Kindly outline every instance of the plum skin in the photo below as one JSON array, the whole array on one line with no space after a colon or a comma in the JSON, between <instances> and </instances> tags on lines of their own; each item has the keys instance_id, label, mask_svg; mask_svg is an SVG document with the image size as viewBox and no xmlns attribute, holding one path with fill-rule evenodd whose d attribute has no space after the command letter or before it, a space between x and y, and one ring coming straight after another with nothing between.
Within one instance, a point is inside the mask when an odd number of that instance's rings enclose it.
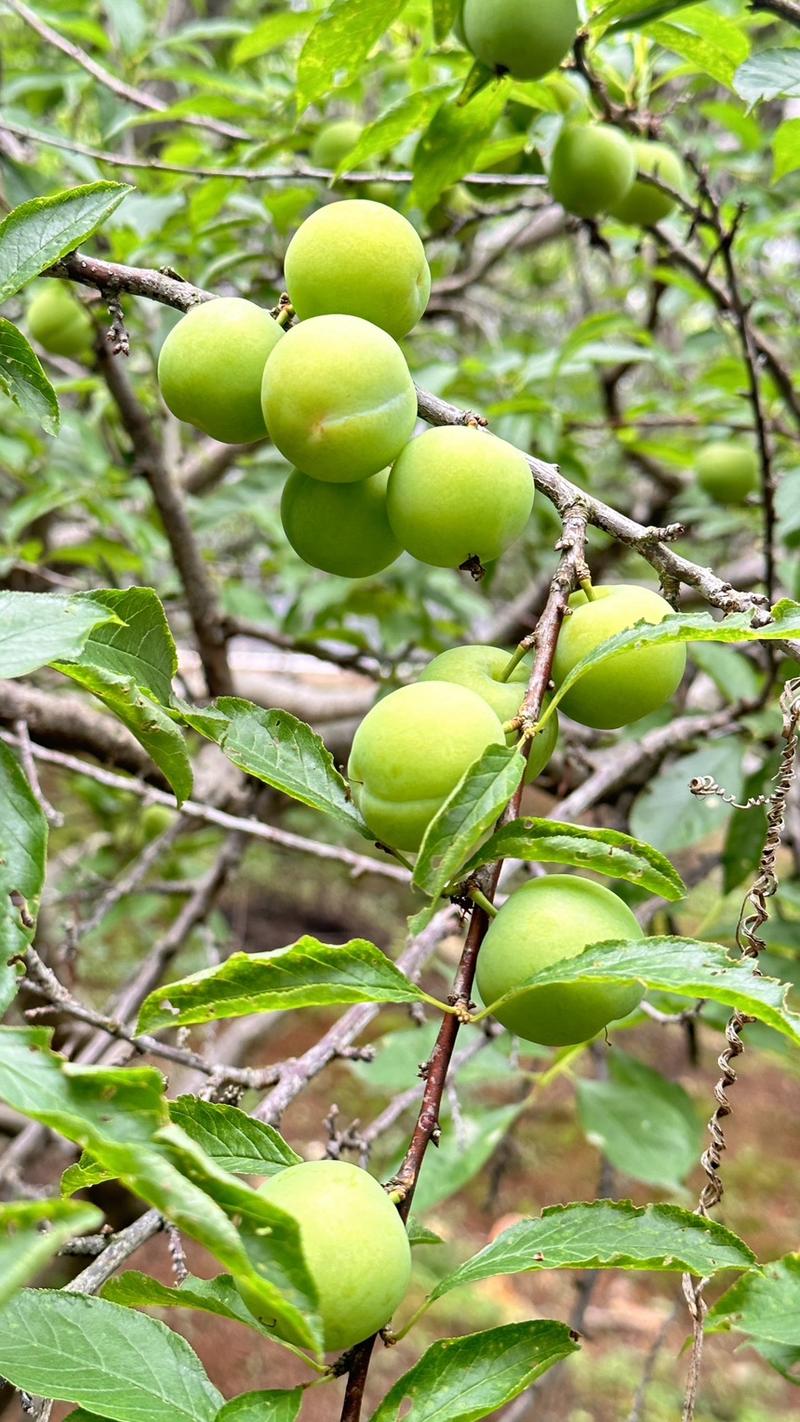
<instances>
[{"instance_id":1,"label":"plum skin","mask_svg":"<svg viewBox=\"0 0 800 1422\"><path fill-rule=\"evenodd\" d=\"M523 659L512 671L507 681L499 679L510 659L510 652L492 645L468 644L448 649L432 659L419 675L419 681L444 681L462 685L480 695L495 712L502 723L512 720L519 712L530 676L529 658ZM558 733L558 714L554 712L531 743L524 783L533 782L549 762L555 749ZM507 742L512 745L518 738L519 732L508 732ZM551 699L546 696L543 711Z\"/></svg>"},{"instance_id":2,"label":"plum skin","mask_svg":"<svg viewBox=\"0 0 800 1422\"><path fill-rule=\"evenodd\" d=\"M401 545L420 561L436 566L457 568L473 556L485 563L495 560L522 534L530 516L534 498L534 485L525 456L513 446L491 434L470 427L453 425L430 429L405 446L393 466L389 480L387 500L390 524Z\"/></svg>"},{"instance_id":3,"label":"plum skin","mask_svg":"<svg viewBox=\"0 0 800 1422\"><path fill-rule=\"evenodd\" d=\"M505 744L501 722L489 705L472 690L446 682L428 681L401 687L376 703L360 723L353 740L348 769L354 800L375 838L399 850L417 850L430 821L471 764L491 744Z\"/></svg>"},{"instance_id":4,"label":"plum skin","mask_svg":"<svg viewBox=\"0 0 800 1422\"><path fill-rule=\"evenodd\" d=\"M643 936L635 916L624 902L603 885L572 875L549 875L528 882L511 894L490 924L478 957L477 985L482 1001L488 1006L539 971L560 960L577 956L592 943L604 941L634 941ZM642 999L642 985L585 982L535 988L494 1011L495 1016L507 1029L525 1040L548 1046L562 1046L590 1040L610 1022L628 1015Z\"/></svg>"},{"instance_id":5,"label":"plum skin","mask_svg":"<svg viewBox=\"0 0 800 1422\"><path fill-rule=\"evenodd\" d=\"M585 673L560 701L560 708L577 722L598 729L612 729L635 722L659 708L673 695L683 677L687 652L683 644L675 643L622 651ZM592 602L580 591L569 598L570 614L563 623L557 643L553 667L553 678L558 688L576 663L615 634L641 621L656 624L673 613L672 607L657 592L633 585L618 584L594 587Z\"/></svg>"},{"instance_id":6,"label":"plum skin","mask_svg":"<svg viewBox=\"0 0 800 1422\"><path fill-rule=\"evenodd\" d=\"M284 261L286 288L301 320L329 314L347 314L371 321L397 339L407 334L422 316L430 294L431 276L421 239L406 218L384 203L363 199L347 199L322 206L302 223L289 244Z\"/></svg>"},{"instance_id":7,"label":"plum skin","mask_svg":"<svg viewBox=\"0 0 800 1422\"><path fill-rule=\"evenodd\" d=\"M311 566L331 574L352 578L366 577L383 570L399 556L402 550L392 534L386 511L387 469L357 483L333 484L313 479L295 469L286 482L281 501L281 520L288 540L298 556Z\"/></svg>"},{"instance_id":8,"label":"plum skin","mask_svg":"<svg viewBox=\"0 0 800 1422\"><path fill-rule=\"evenodd\" d=\"M223 443L251 443L267 436L260 400L262 374L268 357L284 336L283 328L261 307L240 297L222 297L195 305L176 323L163 342L158 362L158 380L163 399L173 415Z\"/></svg>"},{"instance_id":9,"label":"plum skin","mask_svg":"<svg viewBox=\"0 0 800 1422\"><path fill-rule=\"evenodd\" d=\"M310 477L337 483L354 482L377 473L392 462L412 434L417 414L416 391L400 347L384 330L361 318L348 315L324 315L308 319L291 328L272 353L264 368L261 394L263 415L273 442L285 458Z\"/></svg>"},{"instance_id":10,"label":"plum skin","mask_svg":"<svg viewBox=\"0 0 800 1422\"><path fill-rule=\"evenodd\" d=\"M324 1339L324 1351L342 1351L371 1336L387 1323L407 1292L411 1269L410 1248L405 1228L393 1203L377 1181L363 1169L342 1161L324 1160L301 1163L276 1173L260 1186L258 1193L296 1221L306 1267L316 1289ZM263 1313L263 1303L244 1283L237 1287L249 1309L258 1319ZM274 1331L289 1342L303 1343L288 1326ZM264 1317L262 1321L271 1326L273 1319Z\"/></svg>"},{"instance_id":11,"label":"plum skin","mask_svg":"<svg viewBox=\"0 0 800 1422\"><path fill-rule=\"evenodd\" d=\"M31 336L49 353L69 357L77 356L85 352L91 345L94 328L89 314L61 282L51 282L37 292L27 309L26 320Z\"/></svg>"},{"instance_id":12,"label":"plum skin","mask_svg":"<svg viewBox=\"0 0 800 1422\"><path fill-rule=\"evenodd\" d=\"M549 181L552 195L566 210L584 218L594 217L623 200L633 184L636 170L634 148L620 131L609 125L569 124L563 127L553 151L550 168Z\"/></svg>"},{"instance_id":13,"label":"plum skin","mask_svg":"<svg viewBox=\"0 0 800 1422\"><path fill-rule=\"evenodd\" d=\"M610 214L622 222L633 225L651 226L668 216L676 205L674 199L651 185L635 179L623 198L608 207ZM633 147L636 170L652 174L677 192L683 192L686 185L685 172L680 157L664 143L649 141L633 141Z\"/></svg>"},{"instance_id":14,"label":"plum skin","mask_svg":"<svg viewBox=\"0 0 800 1422\"><path fill-rule=\"evenodd\" d=\"M559 65L574 41L579 25L576 0L520 0L463 0L458 31L467 47L477 59L492 69L510 73L515 79L528 80L541 78Z\"/></svg>"},{"instance_id":15,"label":"plum skin","mask_svg":"<svg viewBox=\"0 0 800 1422\"><path fill-rule=\"evenodd\" d=\"M709 442L696 456L695 469L698 483L714 501L723 504L739 504L758 487L758 459L754 449L748 445L726 440Z\"/></svg>"}]
</instances>

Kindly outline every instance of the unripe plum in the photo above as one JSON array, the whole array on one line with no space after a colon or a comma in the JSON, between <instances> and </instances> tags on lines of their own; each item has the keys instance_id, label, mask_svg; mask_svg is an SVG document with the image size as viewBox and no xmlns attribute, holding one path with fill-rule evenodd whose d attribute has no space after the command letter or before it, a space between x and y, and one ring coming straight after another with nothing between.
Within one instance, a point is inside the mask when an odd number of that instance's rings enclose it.
<instances>
[{"instance_id":1,"label":"unripe plum","mask_svg":"<svg viewBox=\"0 0 800 1422\"><path fill-rule=\"evenodd\" d=\"M404 686L377 702L365 716L354 736L348 767L354 800L377 839L399 850L418 850L428 824L469 767L489 745L505 743L500 719L482 697L464 687L444 682L426 681Z\"/></svg>"},{"instance_id":2,"label":"unripe plum","mask_svg":"<svg viewBox=\"0 0 800 1422\"><path fill-rule=\"evenodd\" d=\"M431 660L420 674L419 681L444 681L464 686L481 696L495 712L502 723L512 720L520 710L530 676L530 667L526 658L515 667L506 681L500 679L511 657L504 649L489 645L470 644L448 649ZM556 745L558 732L558 718L555 712L533 740L528 758L525 783L535 780L550 760ZM519 732L510 731L507 737L508 744L515 744ZM546 696L543 709L550 700Z\"/></svg>"},{"instance_id":3,"label":"unripe plum","mask_svg":"<svg viewBox=\"0 0 800 1422\"><path fill-rule=\"evenodd\" d=\"M342 1351L371 1336L387 1323L407 1292L411 1269L411 1255L407 1234L396 1208L378 1182L364 1170L343 1161L321 1160L294 1165L270 1177L259 1189L259 1194L297 1221L304 1260L317 1293L326 1351ZM264 1305L246 1285L239 1286L242 1297L254 1316L271 1326L273 1318L263 1317ZM274 1330L289 1342L301 1342L288 1327Z\"/></svg>"},{"instance_id":4,"label":"unripe plum","mask_svg":"<svg viewBox=\"0 0 800 1422\"><path fill-rule=\"evenodd\" d=\"M272 440L285 457L312 478L339 483L355 482L377 473L391 463L408 440L416 423L416 393L404 356L394 340L380 327L352 315L324 315L307 320L289 330L268 360L263 372L262 397L263 414Z\"/></svg>"},{"instance_id":5,"label":"unripe plum","mask_svg":"<svg viewBox=\"0 0 800 1422\"><path fill-rule=\"evenodd\" d=\"M476 981L483 1003L488 1006L554 962L575 957L591 944L607 940L631 941L642 937L642 932L629 906L607 888L589 880L569 875L550 875L530 881L512 893L491 922L479 954ZM640 1002L644 992L640 984L612 984L581 982L532 989L495 1011L496 1018L512 1032L526 1040L544 1045L562 1046L589 1040L610 1022L628 1015Z\"/></svg>"},{"instance_id":6,"label":"unripe plum","mask_svg":"<svg viewBox=\"0 0 800 1422\"><path fill-rule=\"evenodd\" d=\"M610 125L567 124L562 129L552 154L549 181L552 195L567 211L586 218L595 216L621 201L633 184L636 167L633 147L624 134Z\"/></svg>"},{"instance_id":7,"label":"unripe plum","mask_svg":"<svg viewBox=\"0 0 800 1422\"><path fill-rule=\"evenodd\" d=\"M751 446L733 441L721 440L708 443L697 455L695 466L698 482L714 501L721 504L740 504L758 487L758 459L755 451Z\"/></svg>"},{"instance_id":8,"label":"unripe plum","mask_svg":"<svg viewBox=\"0 0 800 1422\"><path fill-rule=\"evenodd\" d=\"M658 709L672 696L682 679L687 651L682 643L674 643L621 651L585 673L566 694L560 704L565 713L581 724L607 730L629 724ZM652 590L632 585L595 586L592 601L582 592L575 593L569 598L570 615L565 619L558 640L553 667L553 677L557 687L581 659L616 634L641 622L656 624L674 612L668 602Z\"/></svg>"},{"instance_id":9,"label":"unripe plum","mask_svg":"<svg viewBox=\"0 0 800 1422\"><path fill-rule=\"evenodd\" d=\"M92 321L86 309L78 302L65 285L57 281L49 281L34 297L27 309L26 317L29 333L48 352L63 356L76 356L85 352L91 345L93 333Z\"/></svg>"},{"instance_id":10,"label":"unripe plum","mask_svg":"<svg viewBox=\"0 0 800 1422\"><path fill-rule=\"evenodd\" d=\"M287 291L301 320L328 314L342 313L372 321L397 339L408 333L424 312L430 293L431 276L422 243L414 228L403 215L383 203L362 199L348 199L319 208L298 228L287 249L284 266Z\"/></svg>"},{"instance_id":11,"label":"unripe plum","mask_svg":"<svg viewBox=\"0 0 800 1422\"><path fill-rule=\"evenodd\" d=\"M518 449L492 435L468 426L446 426L430 429L406 445L391 470L388 489L389 521L400 544L422 562L441 567L458 567L475 556L482 564L493 561L521 535L530 517L535 490L527 461Z\"/></svg>"},{"instance_id":12,"label":"unripe plum","mask_svg":"<svg viewBox=\"0 0 800 1422\"><path fill-rule=\"evenodd\" d=\"M323 168L336 169L340 161L354 147L362 132L362 126L357 120L344 118L324 124L317 133L311 147L309 156L312 164Z\"/></svg>"},{"instance_id":13,"label":"unripe plum","mask_svg":"<svg viewBox=\"0 0 800 1422\"><path fill-rule=\"evenodd\" d=\"M177 323L164 340L158 360L158 380L164 401L174 415L223 443L250 443L267 435L260 400L262 374L268 357L282 339L284 331L265 309L239 297L222 297L193 306Z\"/></svg>"},{"instance_id":14,"label":"unripe plum","mask_svg":"<svg viewBox=\"0 0 800 1422\"><path fill-rule=\"evenodd\" d=\"M539 79L557 66L573 43L580 22L575 0L498 0L464 0L461 12L460 31L465 43L476 59L496 71L507 72L519 80Z\"/></svg>"},{"instance_id":15,"label":"unripe plum","mask_svg":"<svg viewBox=\"0 0 800 1422\"><path fill-rule=\"evenodd\" d=\"M286 482L281 501L281 520L288 540L297 554L308 564L325 572L351 578L365 577L381 571L397 558L402 551L390 528L386 508L388 469L356 483L342 484L323 483L295 469Z\"/></svg>"},{"instance_id":16,"label":"unripe plum","mask_svg":"<svg viewBox=\"0 0 800 1422\"><path fill-rule=\"evenodd\" d=\"M613 216L625 223L643 226L651 226L668 216L675 207L674 199L650 184L635 179L625 195L607 209ZM633 148L636 171L652 174L675 191L683 193L686 184L685 173L680 157L668 146L660 142L634 141Z\"/></svg>"}]
</instances>

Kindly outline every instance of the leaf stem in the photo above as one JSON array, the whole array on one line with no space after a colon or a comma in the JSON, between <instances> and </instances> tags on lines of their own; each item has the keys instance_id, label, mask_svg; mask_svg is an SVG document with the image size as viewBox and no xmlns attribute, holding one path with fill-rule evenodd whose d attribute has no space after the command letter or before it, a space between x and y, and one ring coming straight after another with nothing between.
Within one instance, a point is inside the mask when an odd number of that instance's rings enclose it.
<instances>
[{"instance_id":1,"label":"leaf stem","mask_svg":"<svg viewBox=\"0 0 800 1422\"><path fill-rule=\"evenodd\" d=\"M498 910L492 901L477 887L472 887L469 891L469 896L475 904L479 906L487 915L491 920L497 916Z\"/></svg>"}]
</instances>

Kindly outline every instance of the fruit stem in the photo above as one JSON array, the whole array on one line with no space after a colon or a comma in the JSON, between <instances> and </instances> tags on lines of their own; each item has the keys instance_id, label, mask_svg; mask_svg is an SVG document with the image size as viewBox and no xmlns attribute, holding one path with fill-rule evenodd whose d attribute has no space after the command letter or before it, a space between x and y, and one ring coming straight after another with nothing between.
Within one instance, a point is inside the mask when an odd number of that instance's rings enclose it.
<instances>
[{"instance_id":1,"label":"fruit stem","mask_svg":"<svg viewBox=\"0 0 800 1422\"><path fill-rule=\"evenodd\" d=\"M509 661L498 676L497 680L504 683L508 681L513 672L527 653L529 648L523 641L516 648Z\"/></svg>"},{"instance_id":2,"label":"fruit stem","mask_svg":"<svg viewBox=\"0 0 800 1422\"><path fill-rule=\"evenodd\" d=\"M590 577L588 575L579 579L580 586L588 601L592 601L596 600L596 595Z\"/></svg>"},{"instance_id":3,"label":"fruit stem","mask_svg":"<svg viewBox=\"0 0 800 1422\"><path fill-rule=\"evenodd\" d=\"M469 890L469 895L473 902L479 907L491 918L496 917L498 912L496 907L479 888L474 887Z\"/></svg>"}]
</instances>

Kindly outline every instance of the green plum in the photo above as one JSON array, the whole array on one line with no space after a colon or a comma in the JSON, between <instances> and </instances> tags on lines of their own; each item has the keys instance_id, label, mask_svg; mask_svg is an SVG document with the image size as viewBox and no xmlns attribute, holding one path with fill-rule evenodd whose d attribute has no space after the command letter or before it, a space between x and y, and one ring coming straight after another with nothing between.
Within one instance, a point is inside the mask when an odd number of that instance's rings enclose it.
<instances>
[{"instance_id":1,"label":"green plum","mask_svg":"<svg viewBox=\"0 0 800 1422\"><path fill-rule=\"evenodd\" d=\"M421 317L429 301L431 276L422 242L407 218L385 204L364 199L348 199L322 206L301 224L290 243L285 256L285 281L291 301L301 319L339 313L370 320L397 339L407 334Z\"/></svg>"},{"instance_id":2,"label":"green plum","mask_svg":"<svg viewBox=\"0 0 800 1422\"><path fill-rule=\"evenodd\" d=\"M698 483L715 502L722 504L741 504L758 486L759 460L752 446L731 440L720 440L708 443L697 455L695 466Z\"/></svg>"},{"instance_id":3,"label":"green plum","mask_svg":"<svg viewBox=\"0 0 800 1422\"><path fill-rule=\"evenodd\" d=\"M509 73L518 80L539 79L559 65L574 41L579 25L579 18L575 0L484 0L463 0L460 21L460 32L467 47L477 59L495 71Z\"/></svg>"},{"instance_id":4,"label":"green plum","mask_svg":"<svg viewBox=\"0 0 800 1422\"><path fill-rule=\"evenodd\" d=\"M388 489L388 509L390 524L401 545L422 562L441 567L458 567L476 556L482 565L497 558L522 534L530 516L534 495L533 479L524 455L510 444L474 427L444 426L429 430L406 445L392 467Z\"/></svg>"},{"instance_id":5,"label":"green plum","mask_svg":"<svg viewBox=\"0 0 800 1422\"><path fill-rule=\"evenodd\" d=\"M402 551L390 529L386 508L388 469L356 483L332 484L311 478L295 469L286 482L281 501L281 520L288 540L297 554L309 565L329 573L351 578L365 577L381 571L396 559Z\"/></svg>"},{"instance_id":6,"label":"green plum","mask_svg":"<svg viewBox=\"0 0 800 1422\"><path fill-rule=\"evenodd\" d=\"M623 199L633 184L636 168L633 147L623 133L608 124L567 124L562 129L553 151L549 177L550 189L553 196L566 210L584 218L595 217Z\"/></svg>"},{"instance_id":7,"label":"green plum","mask_svg":"<svg viewBox=\"0 0 800 1422\"><path fill-rule=\"evenodd\" d=\"M622 198L609 206L608 211L620 221L631 225L651 226L668 216L676 205L674 199L650 184L636 179ZM664 143L649 141L636 141L632 144L637 172L647 173L659 179L676 192L683 193L686 187L686 176L680 157Z\"/></svg>"},{"instance_id":8,"label":"green plum","mask_svg":"<svg viewBox=\"0 0 800 1422\"><path fill-rule=\"evenodd\" d=\"M53 354L64 356L79 356L91 348L94 328L88 312L71 293L67 286L57 281L49 281L34 297L27 309L26 316L29 333L44 349Z\"/></svg>"},{"instance_id":9,"label":"green plum","mask_svg":"<svg viewBox=\"0 0 800 1422\"><path fill-rule=\"evenodd\" d=\"M354 736L348 769L354 800L377 839L399 850L418 850L428 824L468 768L490 744L504 744L501 721L484 699L466 687L438 681L427 681L404 686L377 702L362 720Z\"/></svg>"},{"instance_id":10,"label":"green plum","mask_svg":"<svg viewBox=\"0 0 800 1422\"><path fill-rule=\"evenodd\" d=\"M598 666L587 671L566 694L560 704L564 712L578 722L594 728L608 729L630 724L658 709L672 696L680 683L685 668L686 650L684 644L676 643L621 651ZM553 668L553 677L557 687L582 658L616 634L641 622L657 624L674 611L663 597L649 589L633 585L618 584L594 587L592 601L582 592L575 593L569 598L570 613L564 622L558 640Z\"/></svg>"},{"instance_id":11,"label":"green plum","mask_svg":"<svg viewBox=\"0 0 800 1422\"><path fill-rule=\"evenodd\" d=\"M166 336L158 359L158 380L164 401L175 416L223 443L251 443L267 435L259 397L265 362L284 336L283 328L262 307L239 297L222 297L193 306Z\"/></svg>"},{"instance_id":12,"label":"green plum","mask_svg":"<svg viewBox=\"0 0 800 1422\"><path fill-rule=\"evenodd\" d=\"M322 126L317 133L311 147L309 156L312 164L319 167L335 170L341 160L354 147L362 132L362 125L356 120L347 118L332 121Z\"/></svg>"},{"instance_id":13,"label":"green plum","mask_svg":"<svg viewBox=\"0 0 800 1422\"><path fill-rule=\"evenodd\" d=\"M417 414L416 391L402 352L391 336L374 324L352 315L325 315L306 320L289 330L269 358L263 372L262 397L263 415L272 440L283 455L306 474L319 480L342 483L355 482L379 472L392 462L412 434Z\"/></svg>"},{"instance_id":14,"label":"green plum","mask_svg":"<svg viewBox=\"0 0 800 1422\"><path fill-rule=\"evenodd\" d=\"M587 879L566 875L548 875L529 881L510 895L491 923L479 952L476 983L482 1000L487 1007L538 972L559 961L577 956L589 945L604 941L634 941L644 936L633 913L621 899L605 887ZM534 988L495 1011L495 1018L520 1038L543 1045L562 1046L589 1040L610 1022L628 1015L640 1002L644 991L639 984L575 983Z\"/></svg>"},{"instance_id":15,"label":"green plum","mask_svg":"<svg viewBox=\"0 0 800 1422\"><path fill-rule=\"evenodd\" d=\"M325 1351L343 1351L371 1336L387 1323L407 1292L411 1270L411 1253L406 1231L394 1205L378 1182L364 1170L339 1160L324 1160L301 1163L276 1173L261 1185L258 1193L293 1219L299 1227L301 1248L309 1275L315 1285L323 1328ZM250 1311L270 1326L274 1319L264 1316L264 1305L247 1285L239 1285L241 1294ZM276 1332L290 1342L300 1342L288 1328Z\"/></svg>"},{"instance_id":16,"label":"green plum","mask_svg":"<svg viewBox=\"0 0 800 1422\"><path fill-rule=\"evenodd\" d=\"M513 669L507 681L501 678L510 658L510 652L491 645L469 644L446 650L431 660L420 674L419 681L443 681L462 685L480 695L495 712L502 723L512 720L520 710L530 675L529 659L524 659ZM525 779L527 784L535 780L548 763L556 746L558 731L558 717L554 712L534 739L530 751ZM508 732L507 741L512 745L518 738L518 732ZM550 699L545 697L545 708Z\"/></svg>"}]
</instances>

